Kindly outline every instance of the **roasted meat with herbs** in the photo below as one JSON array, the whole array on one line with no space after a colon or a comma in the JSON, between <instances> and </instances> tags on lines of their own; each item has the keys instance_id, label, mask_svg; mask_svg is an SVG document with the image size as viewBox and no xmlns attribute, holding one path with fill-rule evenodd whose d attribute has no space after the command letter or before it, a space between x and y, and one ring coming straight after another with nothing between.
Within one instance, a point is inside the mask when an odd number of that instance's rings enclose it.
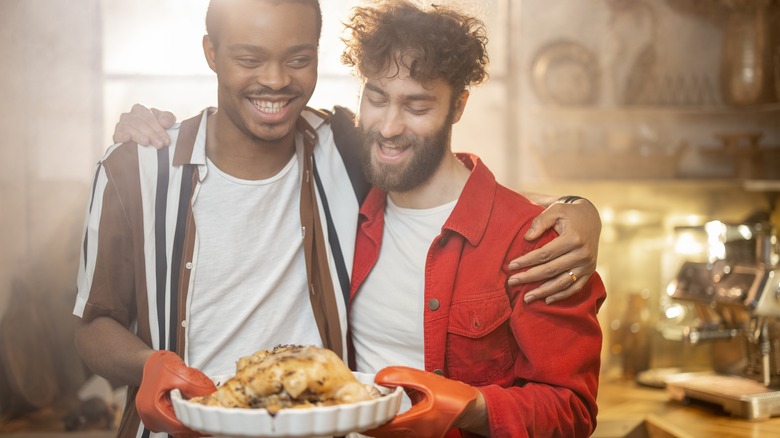
<instances>
[{"instance_id":1,"label":"roasted meat with herbs","mask_svg":"<svg viewBox=\"0 0 780 438\"><path fill-rule=\"evenodd\" d=\"M237 363L236 375L219 386L216 392L206 396L193 398L191 401L211 406L246 408L265 408L272 414L283 408L296 408L358 402L379 396L378 391L370 385L361 384L337 355L329 350L311 346L296 346L286 345L276 347L272 350L261 350L250 356L241 358Z\"/></svg>"}]
</instances>

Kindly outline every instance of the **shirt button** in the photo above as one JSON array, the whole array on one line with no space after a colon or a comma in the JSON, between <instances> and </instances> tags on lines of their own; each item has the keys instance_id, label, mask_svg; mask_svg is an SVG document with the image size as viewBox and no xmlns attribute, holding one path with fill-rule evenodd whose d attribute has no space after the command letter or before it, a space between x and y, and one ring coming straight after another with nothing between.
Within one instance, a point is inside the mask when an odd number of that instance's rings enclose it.
<instances>
[{"instance_id":1,"label":"shirt button","mask_svg":"<svg viewBox=\"0 0 780 438\"><path fill-rule=\"evenodd\" d=\"M181 323L181 325L183 328L187 328L188 326L188 322L187 320L183 320Z\"/></svg>"},{"instance_id":2,"label":"shirt button","mask_svg":"<svg viewBox=\"0 0 780 438\"><path fill-rule=\"evenodd\" d=\"M430 310L435 311L439 309L440 305L440 304L439 300L435 299L431 299L428 303L428 306Z\"/></svg>"},{"instance_id":3,"label":"shirt button","mask_svg":"<svg viewBox=\"0 0 780 438\"><path fill-rule=\"evenodd\" d=\"M185 265L186 269L191 270L193 266L192 262L187 262Z\"/></svg>"},{"instance_id":4,"label":"shirt button","mask_svg":"<svg viewBox=\"0 0 780 438\"><path fill-rule=\"evenodd\" d=\"M444 376L444 374L443 370L439 369L437 369L433 371L433 373L441 376Z\"/></svg>"}]
</instances>

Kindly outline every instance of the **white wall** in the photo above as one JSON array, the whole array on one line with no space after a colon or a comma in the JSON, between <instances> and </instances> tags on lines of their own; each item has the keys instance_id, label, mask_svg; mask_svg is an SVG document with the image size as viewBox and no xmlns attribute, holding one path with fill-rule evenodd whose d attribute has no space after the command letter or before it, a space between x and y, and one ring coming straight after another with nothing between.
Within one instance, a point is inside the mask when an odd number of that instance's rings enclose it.
<instances>
[{"instance_id":1,"label":"white wall","mask_svg":"<svg viewBox=\"0 0 780 438\"><path fill-rule=\"evenodd\" d=\"M2 0L0 4L0 75L3 79L0 88L0 192L0 310L4 309L9 296L9 285L12 278L28 269L60 272L58 265L52 263L59 257L72 257L74 239L73 216L82 217L87 184L92 172L98 145L96 134L100 125L100 73L98 0L80 0L65 2L50 0ZM75 286L74 272L60 286L69 290Z\"/></svg>"}]
</instances>

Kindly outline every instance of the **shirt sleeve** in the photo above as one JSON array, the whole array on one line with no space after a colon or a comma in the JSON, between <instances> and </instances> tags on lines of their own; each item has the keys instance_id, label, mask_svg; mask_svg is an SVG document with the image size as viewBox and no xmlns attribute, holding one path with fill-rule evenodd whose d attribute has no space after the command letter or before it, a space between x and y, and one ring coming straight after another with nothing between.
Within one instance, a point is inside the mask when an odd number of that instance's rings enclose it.
<instances>
[{"instance_id":1,"label":"shirt sleeve","mask_svg":"<svg viewBox=\"0 0 780 438\"><path fill-rule=\"evenodd\" d=\"M486 399L492 437L540 436L561 437L589 436L595 428L597 411L596 397L598 388L602 334L596 313L606 295L604 286L598 275L594 273L583 290L568 299L549 305L540 299L527 305L522 299L523 295L542 283L532 284L508 288L513 305L510 321L511 331L520 349L514 364L515 386L504 388L494 385L479 388ZM514 244L510 255L529 250L521 236ZM553 238L555 233L550 232L536 244L544 244Z\"/></svg>"},{"instance_id":2,"label":"shirt sleeve","mask_svg":"<svg viewBox=\"0 0 780 438\"><path fill-rule=\"evenodd\" d=\"M88 321L105 316L113 318L125 327L129 327L134 320L135 308L134 302L135 279L134 248L125 205L109 167L104 159L98 166L91 188L87 209L77 283L78 289L74 314Z\"/></svg>"}]
</instances>

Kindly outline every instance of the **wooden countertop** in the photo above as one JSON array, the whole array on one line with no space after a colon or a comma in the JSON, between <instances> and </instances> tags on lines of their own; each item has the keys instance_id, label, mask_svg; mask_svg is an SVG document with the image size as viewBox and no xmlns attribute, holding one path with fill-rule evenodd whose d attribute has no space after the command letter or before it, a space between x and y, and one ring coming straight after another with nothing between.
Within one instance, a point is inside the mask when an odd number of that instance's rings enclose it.
<instances>
[{"instance_id":1,"label":"wooden countertop","mask_svg":"<svg viewBox=\"0 0 780 438\"><path fill-rule=\"evenodd\" d=\"M718 407L698 402L687 404L672 400L664 389L657 389L638 385L632 381L602 380L598 394L599 408L598 425L592 437L599 438L710 438L714 437L733 438L780 437L780 417L762 421L758 420L754 421L730 416Z\"/></svg>"}]
</instances>

